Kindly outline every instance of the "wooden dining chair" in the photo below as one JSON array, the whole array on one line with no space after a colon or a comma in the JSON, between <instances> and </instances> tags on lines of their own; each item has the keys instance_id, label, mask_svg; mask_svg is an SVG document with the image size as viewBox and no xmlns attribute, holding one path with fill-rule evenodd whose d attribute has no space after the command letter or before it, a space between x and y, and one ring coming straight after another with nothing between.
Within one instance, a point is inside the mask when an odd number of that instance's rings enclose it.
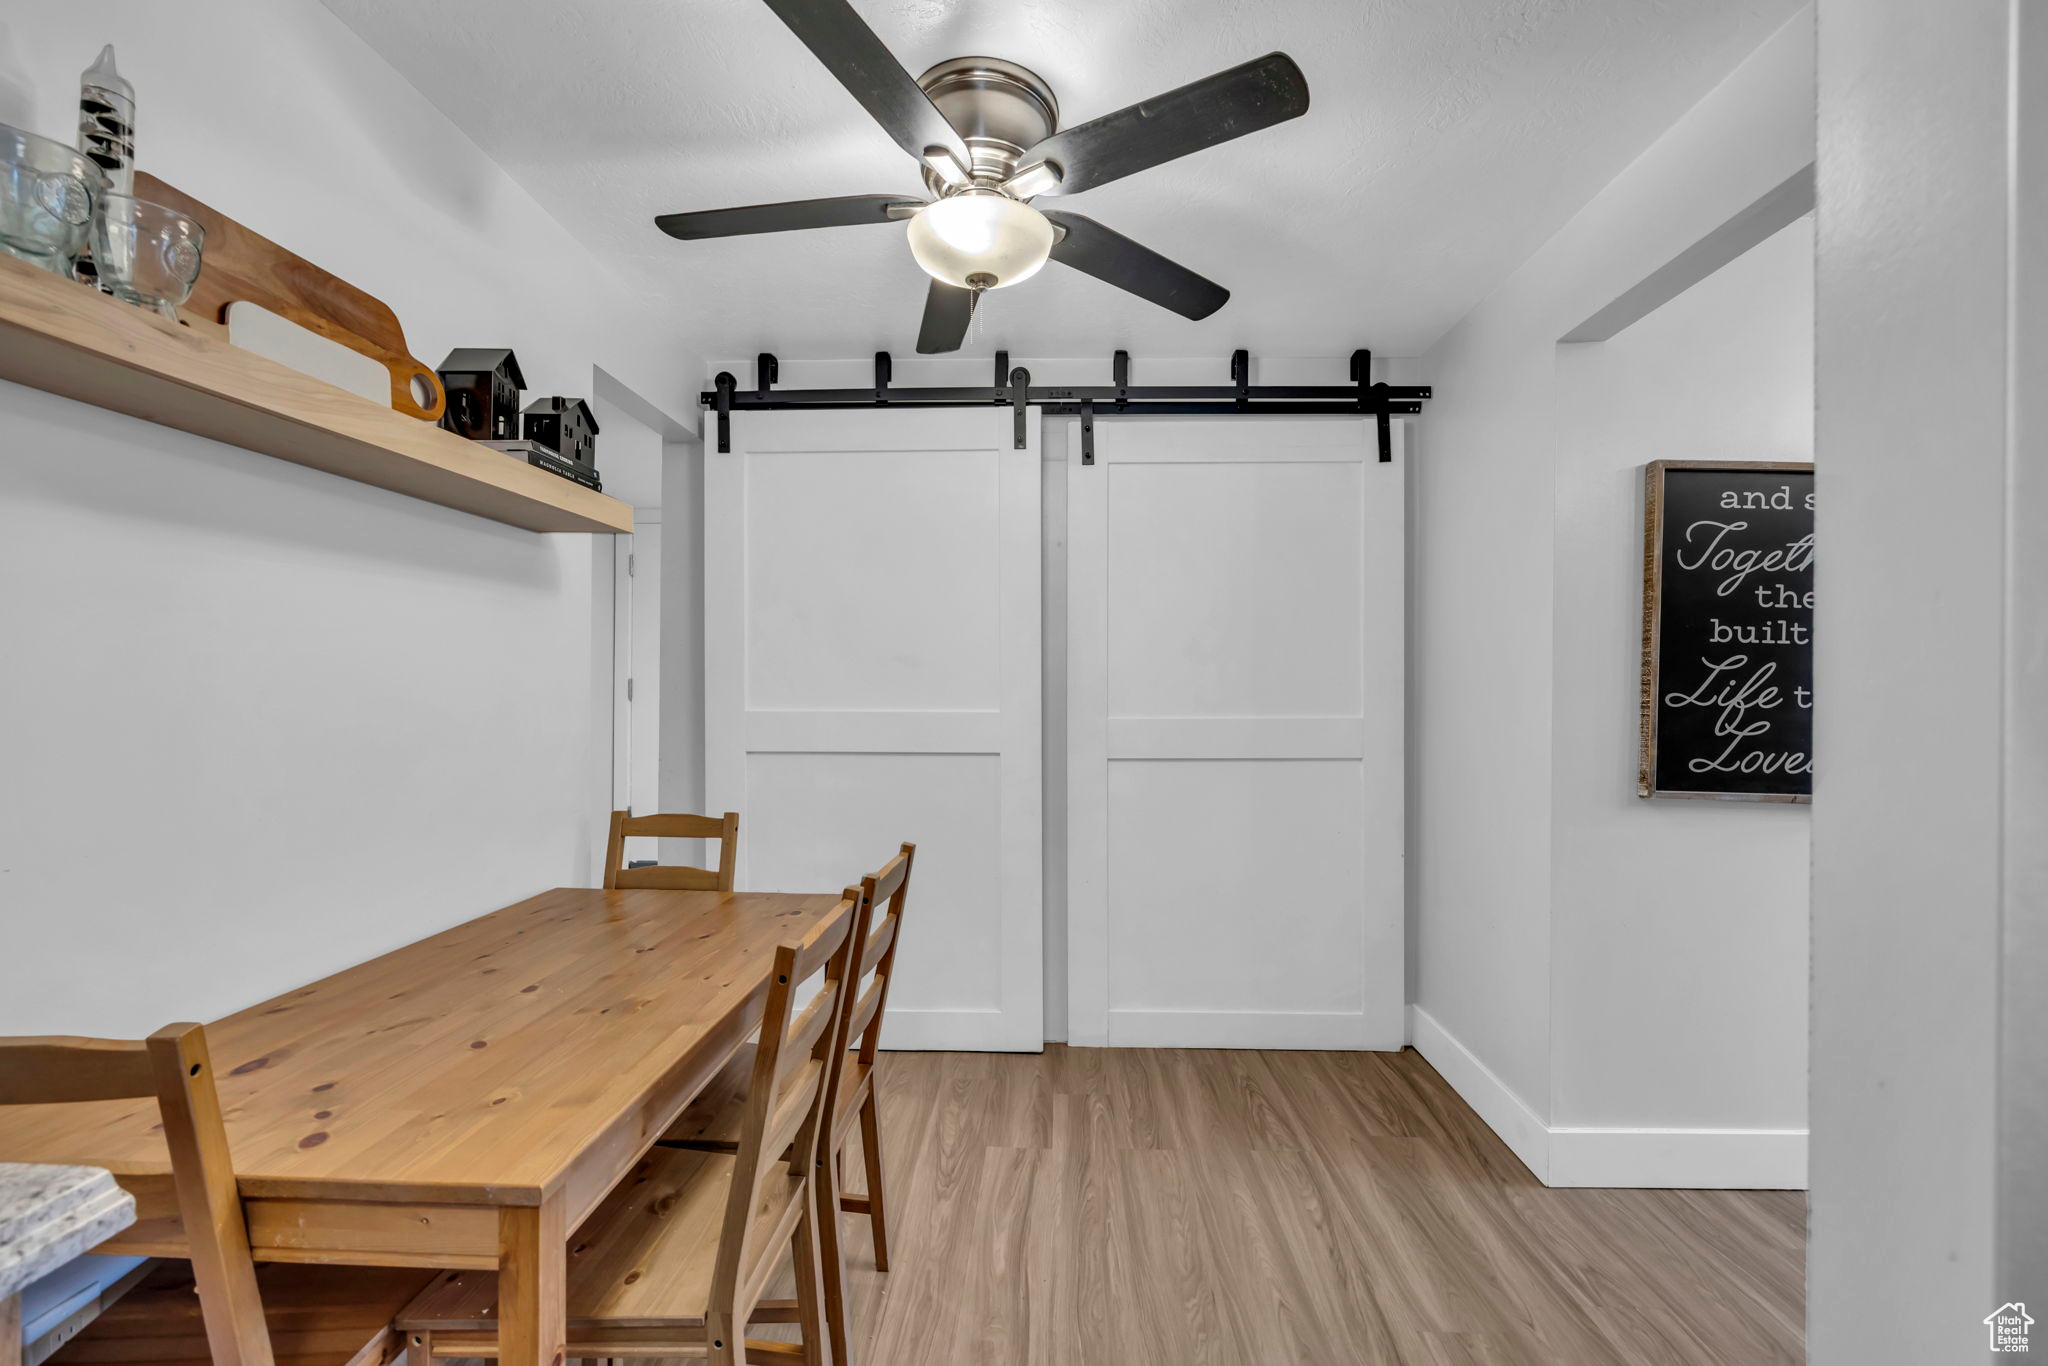
<instances>
[{"instance_id":1,"label":"wooden dining chair","mask_svg":"<svg viewBox=\"0 0 2048 1366\"><path fill-rule=\"evenodd\" d=\"M857 1122L861 1130L867 1194L840 1196L841 1210L868 1215L877 1271L889 1269L880 1115L873 1076L888 993L893 977L916 845L904 842L897 854L861 885L873 909L871 926L861 953L856 980L869 982L853 1002L847 1035L852 1055L847 1060L827 1140L835 1175L843 1165L844 1144ZM737 1120L750 1083L751 1069L744 1049L658 1141L665 1146L710 1151L733 1151L739 1139ZM825 1235L836 1241L836 1226Z\"/></svg>"},{"instance_id":2,"label":"wooden dining chair","mask_svg":"<svg viewBox=\"0 0 2048 1366\"><path fill-rule=\"evenodd\" d=\"M872 905L888 907L878 917L862 951L857 979L873 978L857 1001L848 1022L849 1045L858 1040L856 1055L848 1060L839 1103L844 1116L858 1115L866 1180L866 1196L842 1195L844 1211L868 1214L877 1271L889 1269L879 1106L873 1076L888 993L892 982L916 845L905 842L897 855L861 884ZM835 1116L835 1161L839 1160L852 1119Z\"/></svg>"},{"instance_id":3,"label":"wooden dining chair","mask_svg":"<svg viewBox=\"0 0 2048 1366\"><path fill-rule=\"evenodd\" d=\"M612 812L603 888L718 891L729 892L734 889L739 823L738 813L726 812L722 818L683 814L655 814L636 818L625 810ZM716 871L680 865L650 865L628 868L624 855L624 841L630 837L713 839L719 840L719 865Z\"/></svg>"},{"instance_id":4,"label":"wooden dining chair","mask_svg":"<svg viewBox=\"0 0 2048 1366\"><path fill-rule=\"evenodd\" d=\"M213 1366L341 1366L378 1356L392 1340L392 1318L433 1275L423 1270L254 1265L203 1026L175 1023L140 1041L55 1036L0 1039L0 1105L57 1104L154 1098L167 1146L178 1215L187 1239L189 1260L164 1262L48 1359L52 1366L110 1363L144 1366L211 1362Z\"/></svg>"},{"instance_id":5,"label":"wooden dining chair","mask_svg":"<svg viewBox=\"0 0 2048 1366\"><path fill-rule=\"evenodd\" d=\"M869 904L860 888L848 888L837 906L800 942L777 949L757 1044L751 1051L753 1088L740 1120L740 1141L732 1153L652 1148L570 1239L566 1295L566 1354L568 1358L685 1357L720 1366L775 1359L824 1366L829 1330L812 1179L830 1179L821 1139L842 1077L856 955L865 938ZM492 1358L499 1355L494 1272L444 1272L397 1319L419 1366L436 1358ZM792 1302L762 1299L786 1252L794 1263L798 1295ZM746 1339L749 1323L800 1323L803 1341L794 1344ZM815 977L822 983L801 1012L794 1008L802 990Z\"/></svg>"}]
</instances>

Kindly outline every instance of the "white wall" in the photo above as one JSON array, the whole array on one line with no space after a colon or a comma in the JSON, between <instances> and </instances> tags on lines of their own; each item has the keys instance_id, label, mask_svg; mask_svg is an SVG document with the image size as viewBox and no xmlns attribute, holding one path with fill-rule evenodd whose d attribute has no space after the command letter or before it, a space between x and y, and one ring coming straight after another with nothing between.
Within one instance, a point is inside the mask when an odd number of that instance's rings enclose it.
<instances>
[{"instance_id":1,"label":"white wall","mask_svg":"<svg viewBox=\"0 0 2048 1366\"><path fill-rule=\"evenodd\" d=\"M1813 1143L1808 1345L1814 1366L1987 1361L1984 1315L2017 1299L2048 1325L2048 1164L2041 1139L2048 1110L2048 937L2048 581L2043 318L2048 318L2048 17L2033 0L1977 0L1931 8L1904 0L1822 0L1820 33L1819 454L1817 684L1830 703L1815 713Z\"/></svg>"},{"instance_id":2,"label":"white wall","mask_svg":"<svg viewBox=\"0 0 2048 1366\"><path fill-rule=\"evenodd\" d=\"M1805 217L1609 341L1558 348L1552 750L1551 1119L1554 1126L1801 1130L1805 1127L1809 807L1741 802L1644 800L1634 795L1640 663L1642 467L1649 459L1803 461L1813 458L1813 230Z\"/></svg>"},{"instance_id":3,"label":"white wall","mask_svg":"<svg viewBox=\"0 0 2048 1366\"><path fill-rule=\"evenodd\" d=\"M176 1018L209 1018L549 886L588 883L601 852L610 763L610 542L582 536L538 536L11 385L0 388L0 878L0 1032L136 1033ZM76 74L110 38L138 91L141 165L386 300L404 321L413 352L432 365L454 344L513 344L535 391L591 394L594 364L693 423L695 356L675 314L588 254L326 10L302 1L177 6L118 0L94 6L9 6L0 17L0 116L61 137L73 126Z\"/></svg>"},{"instance_id":4,"label":"white wall","mask_svg":"<svg viewBox=\"0 0 2048 1366\"><path fill-rule=\"evenodd\" d=\"M8 757L0 795L0 1032L134 1034L179 1018L210 1018L543 888L585 881L598 854L609 778L609 558L595 538L533 535L37 393L0 390L9 450L0 513L0 640L0 750Z\"/></svg>"},{"instance_id":5,"label":"white wall","mask_svg":"<svg viewBox=\"0 0 2048 1366\"><path fill-rule=\"evenodd\" d=\"M1556 1030L1577 1042L1584 1026L1557 1016L1553 992L1599 969L1553 961L1580 948L1581 926L1553 923L1559 892L1555 827L1558 651L1576 647L1574 613L1557 611L1579 569L1574 549L1559 562L1560 540L1579 511L1572 462L1559 463L1573 421L1560 409L1558 340L1726 230L1730 222L1795 179L1812 160L1813 44L1810 13L1793 19L1677 123L1424 357L1393 364L1393 379L1437 386L1416 441L1417 504L1414 563L1416 677L1411 714L1415 796L1415 1042L1540 1175L1549 1175L1553 1129L1586 1112L1622 1128L1660 1128L1639 1115L1671 1107L1613 1097L1556 1104ZM1609 594L1633 582L1634 532L1624 526L1599 537L1589 554L1611 553ZM1727 1169L1660 1158L1649 1164L1684 1184L1713 1184ZM1716 1129L1754 1121L1700 1114L1689 1123ZM1632 702L1610 718L1621 738L1632 734ZM1602 1172L1574 1167L1563 1179L1600 1179ZM1760 1047L1797 1047L1796 1032ZM1611 1148L1605 1134L1572 1141ZM1644 1143L1665 1150L1669 1135L1649 1135ZM1566 853L1575 860L1579 837L1567 832ZM1626 791L1625 765L1611 779ZM1581 874L1565 869L1569 892Z\"/></svg>"}]
</instances>

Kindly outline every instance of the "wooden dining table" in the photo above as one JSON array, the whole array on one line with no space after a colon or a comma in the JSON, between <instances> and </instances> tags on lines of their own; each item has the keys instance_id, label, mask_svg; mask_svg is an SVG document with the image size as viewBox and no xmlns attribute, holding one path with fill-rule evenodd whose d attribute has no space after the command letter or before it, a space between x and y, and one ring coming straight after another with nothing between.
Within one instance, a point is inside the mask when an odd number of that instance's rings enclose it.
<instances>
[{"instance_id":1,"label":"wooden dining table","mask_svg":"<svg viewBox=\"0 0 2048 1366\"><path fill-rule=\"evenodd\" d=\"M571 1232L717 1072L759 1022L775 946L799 937L838 903L838 895L553 889L206 1025L253 1254L260 1261L498 1270L502 1359L508 1366L555 1366L563 1356L566 1247ZM177 1257L186 1253L155 1104L150 1100L0 1108L0 1162L56 1162L104 1167L137 1198L138 1221L95 1250Z\"/></svg>"}]
</instances>

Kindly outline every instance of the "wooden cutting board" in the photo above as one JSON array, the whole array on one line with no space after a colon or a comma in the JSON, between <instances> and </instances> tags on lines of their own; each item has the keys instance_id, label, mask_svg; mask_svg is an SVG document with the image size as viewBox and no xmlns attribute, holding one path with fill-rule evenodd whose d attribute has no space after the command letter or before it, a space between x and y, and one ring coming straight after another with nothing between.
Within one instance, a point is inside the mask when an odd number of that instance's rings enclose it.
<instances>
[{"instance_id":1,"label":"wooden cutting board","mask_svg":"<svg viewBox=\"0 0 2048 1366\"><path fill-rule=\"evenodd\" d=\"M381 405L388 403L390 376L383 364L247 300L236 300L226 310L228 341L234 346L251 351Z\"/></svg>"},{"instance_id":2,"label":"wooden cutting board","mask_svg":"<svg viewBox=\"0 0 2048 1366\"><path fill-rule=\"evenodd\" d=\"M390 374L390 405L399 412L427 421L438 421L445 407L445 394L436 373L410 354L398 319L386 304L145 172L135 173L136 197L167 205L194 218L206 232L200 277L184 310L212 324L224 324L229 304L251 302L382 364ZM416 378L431 400L423 405L414 394Z\"/></svg>"}]
</instances>

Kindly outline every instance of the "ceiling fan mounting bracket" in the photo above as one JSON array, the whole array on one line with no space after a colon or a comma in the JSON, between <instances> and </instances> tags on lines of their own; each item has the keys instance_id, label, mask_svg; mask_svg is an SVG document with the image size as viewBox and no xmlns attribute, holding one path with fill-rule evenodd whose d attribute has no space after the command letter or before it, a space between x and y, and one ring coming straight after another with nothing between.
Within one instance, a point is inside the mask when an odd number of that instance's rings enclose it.
<instances>
[{"instance_id":1,"label":"ceiling fan mounting bracket","mask_svg":"<svg viewBox=\"0 0 2048 1366\"><path fill-rule=\"evenodd\" d=\"M924 72L916 82L968 146L976 185L1001 185L1018 170L1024 151L1052 135L1058 124L1058 104L1049 83L1035 73L1018 64L992 57L966 56L941 61ZM935 197L957 189L928 165L924 173L925 184Z\"/></svg>"}]
</instances>

